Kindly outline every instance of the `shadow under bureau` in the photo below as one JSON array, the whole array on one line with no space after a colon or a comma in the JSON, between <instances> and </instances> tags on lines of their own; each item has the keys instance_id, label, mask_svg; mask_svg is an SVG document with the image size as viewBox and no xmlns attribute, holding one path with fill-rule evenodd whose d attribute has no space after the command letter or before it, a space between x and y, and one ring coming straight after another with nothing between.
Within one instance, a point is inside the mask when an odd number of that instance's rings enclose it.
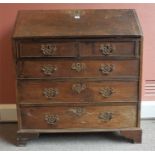
<instances>
[{"instance_id":1,"label":"shadow under bureau","mask_svg":"<svg viewBox=\"0 0 155 155\"><path fill-rule=\"evenodd\" d=\"M142 34L136 14L134 10L53 10L35 11L19 11L17 18L13 35L13 46L16 69L18 126L17 137L17 144L21 145L25 144L27 140L36 137L41 133L70 132L98 132L117 131L123 136L136 142L141 142L140 113L141 85L142 44L143 38Z\"/></svg>"}]
</instances>

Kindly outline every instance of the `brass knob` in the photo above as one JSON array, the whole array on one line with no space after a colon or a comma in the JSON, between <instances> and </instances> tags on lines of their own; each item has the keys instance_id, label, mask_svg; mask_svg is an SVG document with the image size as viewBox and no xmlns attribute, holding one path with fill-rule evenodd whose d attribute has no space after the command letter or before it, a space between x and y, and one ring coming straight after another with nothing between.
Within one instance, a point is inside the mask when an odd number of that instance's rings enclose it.
<instances>
[{"instance_id":1,"label":"brass knob","mask_svg":"<svg viewBox=\"0 0 155 155\"><path fill-rule=\"evenodd\" d=\"M114 65L110 64L101 64L100 69L98 70L100 70L102 74L108 75L110 73L114 70Z\"/></svg>"},{"instance_id":2,"label":"brass knob","mask_svg":"<svg viewBox=\"0 0 155 155\"><path fill-rule=\"evenodd\" d=\"M99 92L102 96L102 97L106 98L111 97L114 92L113 88L105 87L106 88L101 88Z\"/></svg>"},{"instance_id":3,"label":"brass knob","mask_svg":"<svg viewBox=\"0 0 155 155\"><path fill-rule=\"evenodd\" d=\"M112 54L112 53L114 49L112 45L110 44L101 44L100 46L100 50L102 54L102 55L107 56L111 54Z\"/></svg>"},{"instance_id":4,"label":"brass knob","mask_svg":"<svg viewBox=\"0 0 155 155\"><path fill-rule=\"evenodd\" d=\"M58 89L52 88L46 88L43 90L43 94L46 98L51 99L57 95L59 94Z\"/></svg>"},{"instance_id":5,"label":"brass knob","mask_svg":"<svg viewBox=\"0 0 155 155\"><path fill-rule=\"evenodd\" d=\"M56 124L59 119L58 115L49 114L45 114L45 118L44 119L47 123L48 124L52 125Z\"/></svg>"},{"instance_id":6,"label":"brass knob","mask_svg":"<svg viewBox=\"0 0 155 155\"><path fill-rule=\"evenodd\" d=\"M43 54L43 55L48 56L53 56L54 55L56 50L57 50L56 45L52 44L41 44L41 50Z\"/></svg>"}]
</instances>

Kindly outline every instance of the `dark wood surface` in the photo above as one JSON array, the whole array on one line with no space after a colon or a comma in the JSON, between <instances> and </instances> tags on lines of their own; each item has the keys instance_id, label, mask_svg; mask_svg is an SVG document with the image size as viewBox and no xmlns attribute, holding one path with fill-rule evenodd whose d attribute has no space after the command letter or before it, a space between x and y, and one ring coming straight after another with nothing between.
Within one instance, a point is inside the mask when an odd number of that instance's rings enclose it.
<instances>
[{"instance_id":1,"label":"dark wood surface","mask_svg":"<svg viewBox=\"0 0 155 155\"><path fill-rule=\"evenodd\" d=\"M37 80L26 80L18 82L19 95L19 99L20 103L21 101L25 103L42 103L40 104L49 103L56 102L71 103L76 102L81 103L86 102L91 104L91 102L136 102L138 98L138 87L137 82L132 81L128 82L103 81L96 82L80 81L79 80L75 81L41 81L41 82ZM58 91L58 94L55 95L50 98L44 94L45 89L53 89ZM107 96L102 95L101 90L105 88L105 91L109 91L106 89L112 89L112 93L106 97ZM81 92L77 92L76 87L80 87L80 91ZM81 87L84 87L83 90ZM51 93L48 94L51 95ZM75 91L74 89L75 86Z\"/></svg>"},{"instance_id":2,"label":"dark wood surface","mask_svg":"<svg viewBox=\"0 0 155 155\"><path fill-rule=\"evenodd\" d=\"M90 39L89 41L85 42L83 42L80 44L79 45L79 54L81 57L84 56L134 56L135 46L136 42L131 40L132 41L123 41L122 39L122 42L120 41L117 42L116 40L114 41L109 41L111 40L107 41L97 40L96 42L92 43ZM110 46L112 48L112 52L108 55L104 55L103 51L101 50L102 46Z\"/></svg>"},{"instance_id":3,"label":"dark wood surface","mask_svg":"<svg viewBox=\"0 0 155 155\"><path fill-rule=\"evenodd\" d=\"M21 108L22 123L22 127L20 128L27 129L54 129L56 128L61 129L68 128L66 129L75 128L103 128L101 129L121 128L136 127L136 107L134 106L91 106L83 107L85 106L75 107L68 107L63 107L29 107ZM56 117L52 124L49 124L48 120L46 120L46 117L53 117L55 116ZM101 115L105 115L107 112L111 114L111 118L107 119L101 116Z\"/></svg>"},{"instance_id":4,"label":"dark wood surface","mask_svg":"<svg viewBox=\"0 0 155 155\"><path fill-rule=\"evenodd\" d=\"M13 36L14 38L23 37L23 38L28 37L61 37L59 38L66 37L94 37L99 36L103 37L108 36L120 36L124 35L129 36L138 36L142 35L142 33L139 27L139 23L135 14L133 10L128 9L116 10L81 10L80 13L80 18L76 19L74 17L79 15L79 11L73 10L56 10L50 11L52 10L33 11L35 10L29 11L20 11L18 14L18 18L16 24L16 28Z\"/></svg>"},{"instance_id":5,"label":"dark wood surface","mask_svg":"<svg viewBox=\"0 0 155 155\"><path fill-rule=\"evenodd\" d=\"M130 130L120 131L120 135L121 135L126 138L130 140L134 143L141 143L142 139L142 130L140 129L136 130L131 130L133 131Z\"/></svg>"},{"instance_id":6,"label":"dark wood surface","mask_svg":"<svg viewBox=\"0 0 155 155\"><path fill-rule=\"evenodd\" d=\"M42 132L70 132L75 131L79 132L94 131L121 131L120 134L125 137L131 139L135 142L141 142L140 115L140 109L142 58L142 33L135 10L80 10L80 18L78 17L79 11L75 10L56 10L52 11L45 11L20 11L18 14L13 39L14 55L17 74L17 103L18 123L19 127L18 134L18 144L24 144L26 140L30 139L37 136Z\"/></svg>"},{"instance_id":7,"label":"dark wood surface","mask_svg":"<svg viewBox=\"0 0 155 155\"><path fill-rule=\"evenodd\" d=\"M18 64L18 78L44 78L48 79L61 78L61 79L66 78L101 78L105 79L110 77L115 78L113 77L124 78L138 78L139 74L139 69L138 64L139 64L138 60L87 60L59 60L59 61L55 59L53 60L46 59L44 60L27 60L19 61Z\"/></svg>"},{"instance_id":8,"label":"dark wood surface","mask_svg":"<svg viewBox=\"0 0 155 155\"><path fill-rule=\"evenodd\" d=\"M51 56L64 57L66 56L71 57L76 57L77 53L77 50L75 40L74 42L70 41L66 42L58 42L46 41L45 43L45 41L40 43L39 39L38 41L34 41L32 42L28 41L23 43L20 43L20 56L23 57L40 57L38 56L43 57L47 55L44 55L42 50L41 49L41 45L45 45L49 44L54 46L57 49L53 52L55 53Z\"/></svg>"},{"instance_id":9,"label":"dark wood surface","mask_svg":"<svg viewBox=\"0 0 155 155\"><path fill-rule=\"evenodd\" d=\"M84 40L77 40L73 39L65 40L58 40L56 41L48 39L38 39L34 40L28 39L24 39L22 42L21 40L18 46L19 46L19 56L22 57L78 57L76 56L85 57L92 57L96 56L101 57L110 56L116 56L120 57L125 56L135 56L135 49L138 45L136 47L137 41L136 43L136 39L132 40L124 40L119 39L118 41L116 40L109 39L105 40L101 39L93 40L94 39ZM55 51L51 54L53 55L44 55L42 49L42 45L44 46L49 45L53 47L55 47ZM112 52L108 55L104 55L102 48L107 47L105 46L110 46L108 47L112 48Z\"/></svg>"}]
</instances>

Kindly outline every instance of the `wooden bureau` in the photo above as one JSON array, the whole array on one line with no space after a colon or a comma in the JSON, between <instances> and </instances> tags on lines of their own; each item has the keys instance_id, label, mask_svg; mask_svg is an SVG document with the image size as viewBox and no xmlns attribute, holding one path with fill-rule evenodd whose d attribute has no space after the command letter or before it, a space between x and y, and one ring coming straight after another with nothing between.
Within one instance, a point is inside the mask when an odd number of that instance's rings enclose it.
<instances>
[{"instance_id":1,"label":"wooden bureau","mask_svg":"<svg viewBox=\"0 0 155 155\"><path fill-rule=\"evenodd\" d=\"M13 47L17 76L17 102L18 124L17 141L19 146L25 144L27 140L36 137L41 133L70 132L98 132L117 131L121 135L136 142L141 142L140 114L141 84L142 45L143 39L142 32L136 14L134 10L69 10L19 11L13 35Z\"/></svg>"}]
</instances>

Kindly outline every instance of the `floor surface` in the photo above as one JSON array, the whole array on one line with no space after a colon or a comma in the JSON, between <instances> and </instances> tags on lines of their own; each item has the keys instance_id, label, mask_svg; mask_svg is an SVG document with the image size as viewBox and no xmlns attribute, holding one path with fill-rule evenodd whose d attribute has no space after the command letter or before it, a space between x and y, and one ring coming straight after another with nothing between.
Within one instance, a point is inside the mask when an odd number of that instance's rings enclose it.
<instances>
[{"instance_id":1,"label":"floor surface","mask_svg":"<svg viewBox=\"0 0 155 155\"><path fill-rule=\"evenodd\" d=\"M57 151L81 151L99 151L106 150L113 151L117 150L121 151L126 150L155 150L155 120L144 120L141 122L142 130L143 128L143 133L142 144L134 144L121 137L120 137L114 133L81 133L71 134L67 133L63 134L62 133L56 134L44 134L40 135L39 139L36 139L29 141L25 147L18 147L15 145L16 141L16 137L17 125L16 123L1 123L0 126L0 151L4 150L8 151L15 150L25 150L29 151L30 150Z\"/></svg>"}]
</instances>

